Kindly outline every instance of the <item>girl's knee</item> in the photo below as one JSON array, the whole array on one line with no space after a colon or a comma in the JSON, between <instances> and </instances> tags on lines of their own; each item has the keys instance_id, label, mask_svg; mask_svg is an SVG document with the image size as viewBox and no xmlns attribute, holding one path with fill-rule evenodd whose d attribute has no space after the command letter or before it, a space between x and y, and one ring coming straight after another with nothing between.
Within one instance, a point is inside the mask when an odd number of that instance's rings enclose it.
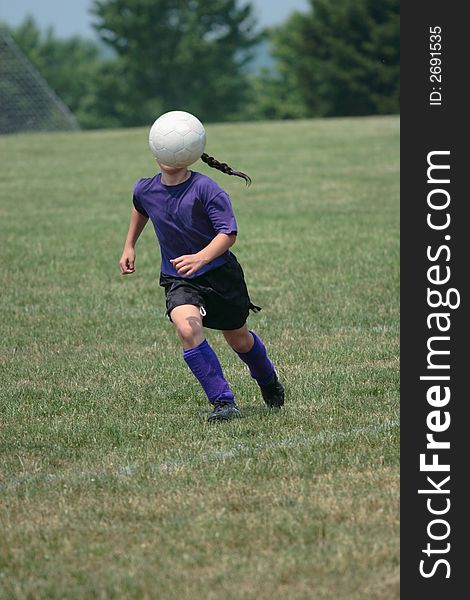
<instances>
[{"instance_id":1,"label":"girl's knee","mask_svg":"<svg viewBox=\"0 0 470 600\"><path fill-rule=\"evenodd\" d=\"M197 330L195 330L189 326L183 326L179 325L181 326L177 326L177 332L179 337L183 343L189 346L193 346L197 345L198 339L199 338Z\"/></svg>"},{"instance_id":2,"label":"girl's knee","mask_svg":"<svg viewBox=\"0 0 470 600\"><path fill-rule=\"evenodd\" d=\"M193 348L204 341L204 332L202 322L202 320L198 311L192 307L177 307L171 312L170 317L176 328L179 337L182 342L185 349Z\"/></svg>"},{"instance_id":3,"label":"girl's knee","mask_svg":"<svg viewBox=\"0 0 470 600\"><path fill-rule=\"evenodd\" d=\"M176 323L175 324L179 338L182 342L185 349L195 347L204 341L204 335L202 323L197 319L193 317L187 317L184 321Z\"/></svg>"}]
</instances>

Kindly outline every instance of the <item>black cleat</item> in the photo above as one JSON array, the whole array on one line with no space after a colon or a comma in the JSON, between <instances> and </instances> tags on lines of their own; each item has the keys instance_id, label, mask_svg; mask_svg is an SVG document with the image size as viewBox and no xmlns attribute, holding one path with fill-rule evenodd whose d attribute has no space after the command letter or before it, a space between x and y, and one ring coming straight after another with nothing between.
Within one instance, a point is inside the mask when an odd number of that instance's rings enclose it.
<instances>
[{"instance_id":1,"label":"black cleat","mask_svg":"<svg viewBox=\"0 0 470 600\"><path fill-rule=\"evenodd\" d=\"M263 398L266 404L270 408L281 408L284 404L284 388L279 380L276 372L274 372L273 376L270 382L263 385L259 384Z\"/></svg>"},{"instance_id":2,"label":"black cleat","mask_svg":"<svg viewBox=\"0 0 470 600\"><path fill-rule=\"evenodd\" d=\"M240 418L241 414L236 404L221 400L222 401L215 401L213 406L213 410L208 417L208 422L217 421L224 421L229 420L235 418Z\"/></svg>"}]
</instances>

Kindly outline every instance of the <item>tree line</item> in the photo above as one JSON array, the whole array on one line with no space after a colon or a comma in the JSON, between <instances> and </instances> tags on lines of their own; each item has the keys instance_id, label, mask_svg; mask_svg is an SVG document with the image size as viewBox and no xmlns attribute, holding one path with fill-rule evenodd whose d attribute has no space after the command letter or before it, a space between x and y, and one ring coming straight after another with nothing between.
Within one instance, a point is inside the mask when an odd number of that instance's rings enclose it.
<instances>
[{"instance_id":1,"label":"tree line","mask_svg":"<svg viewBox=\"0 0 470 600\"><path fill-rule=\"evenodd\" d=\"M267 119L277 119L398 113L399 109L399 0L311 0L308 13L294 12L282 25L261 31L257 24L252 3L235 0L94 0L91 11L101 43L77 36L66 39L57 38L52 28L42 32L31 16L9 31L21 49L75 115L83 128L105 128L147 125L160 113L174 109L188 110L206 122ZM269 44L274 65L253 71L250 67L260 43Z\"/></svg>"}]
</instances>

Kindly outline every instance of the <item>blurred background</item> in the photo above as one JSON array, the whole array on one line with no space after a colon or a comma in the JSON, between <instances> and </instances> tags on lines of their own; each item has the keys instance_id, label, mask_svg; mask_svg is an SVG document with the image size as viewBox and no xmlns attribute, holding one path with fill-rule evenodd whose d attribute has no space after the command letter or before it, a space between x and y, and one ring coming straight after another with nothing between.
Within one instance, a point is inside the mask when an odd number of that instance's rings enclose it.
<instances>
[{"instance_id":1,"label":"blurred background","mask_svg":"<svg viewBox=\"0 0 470 600\"><path fill-rule=\"evenodd\" d=\"M280 2L265 0L76 0L69 2L58 0L0 0L0 133L33 130L120 128L147 125L166 110L181 109L194 113L204 122L216 122L391 114L399 113L399 0L287 0Z\"/></svg>"}]
</instances>

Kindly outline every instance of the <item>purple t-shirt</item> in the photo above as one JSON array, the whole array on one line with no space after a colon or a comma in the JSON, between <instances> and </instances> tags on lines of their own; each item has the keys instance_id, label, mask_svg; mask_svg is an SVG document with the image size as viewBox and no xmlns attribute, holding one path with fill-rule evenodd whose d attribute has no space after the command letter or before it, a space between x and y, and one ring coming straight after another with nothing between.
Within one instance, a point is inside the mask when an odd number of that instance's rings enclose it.
<instances>
[{"instance_id":1,"label":"purple t-shirt","mask_svg":"<svg viewBox=\"0 0 470 600\"><path fill-rule=\"evenodd\" d=\"M237 232L237 226L230 200L226 192L208 177L192 170L189 179L177 185L166 185L161 182L161 172L151 178L145 178L138 181L134 188L133 203L137 211L152 221L160 245L162 261L161 269L164 274L180 277L170 261L182 255L196 253L209 244L212 239L219 233L231 234ZM229 255L227 251L203 267L190 277L198 276L225 263Z\"/></svg>"}]
</instances>

